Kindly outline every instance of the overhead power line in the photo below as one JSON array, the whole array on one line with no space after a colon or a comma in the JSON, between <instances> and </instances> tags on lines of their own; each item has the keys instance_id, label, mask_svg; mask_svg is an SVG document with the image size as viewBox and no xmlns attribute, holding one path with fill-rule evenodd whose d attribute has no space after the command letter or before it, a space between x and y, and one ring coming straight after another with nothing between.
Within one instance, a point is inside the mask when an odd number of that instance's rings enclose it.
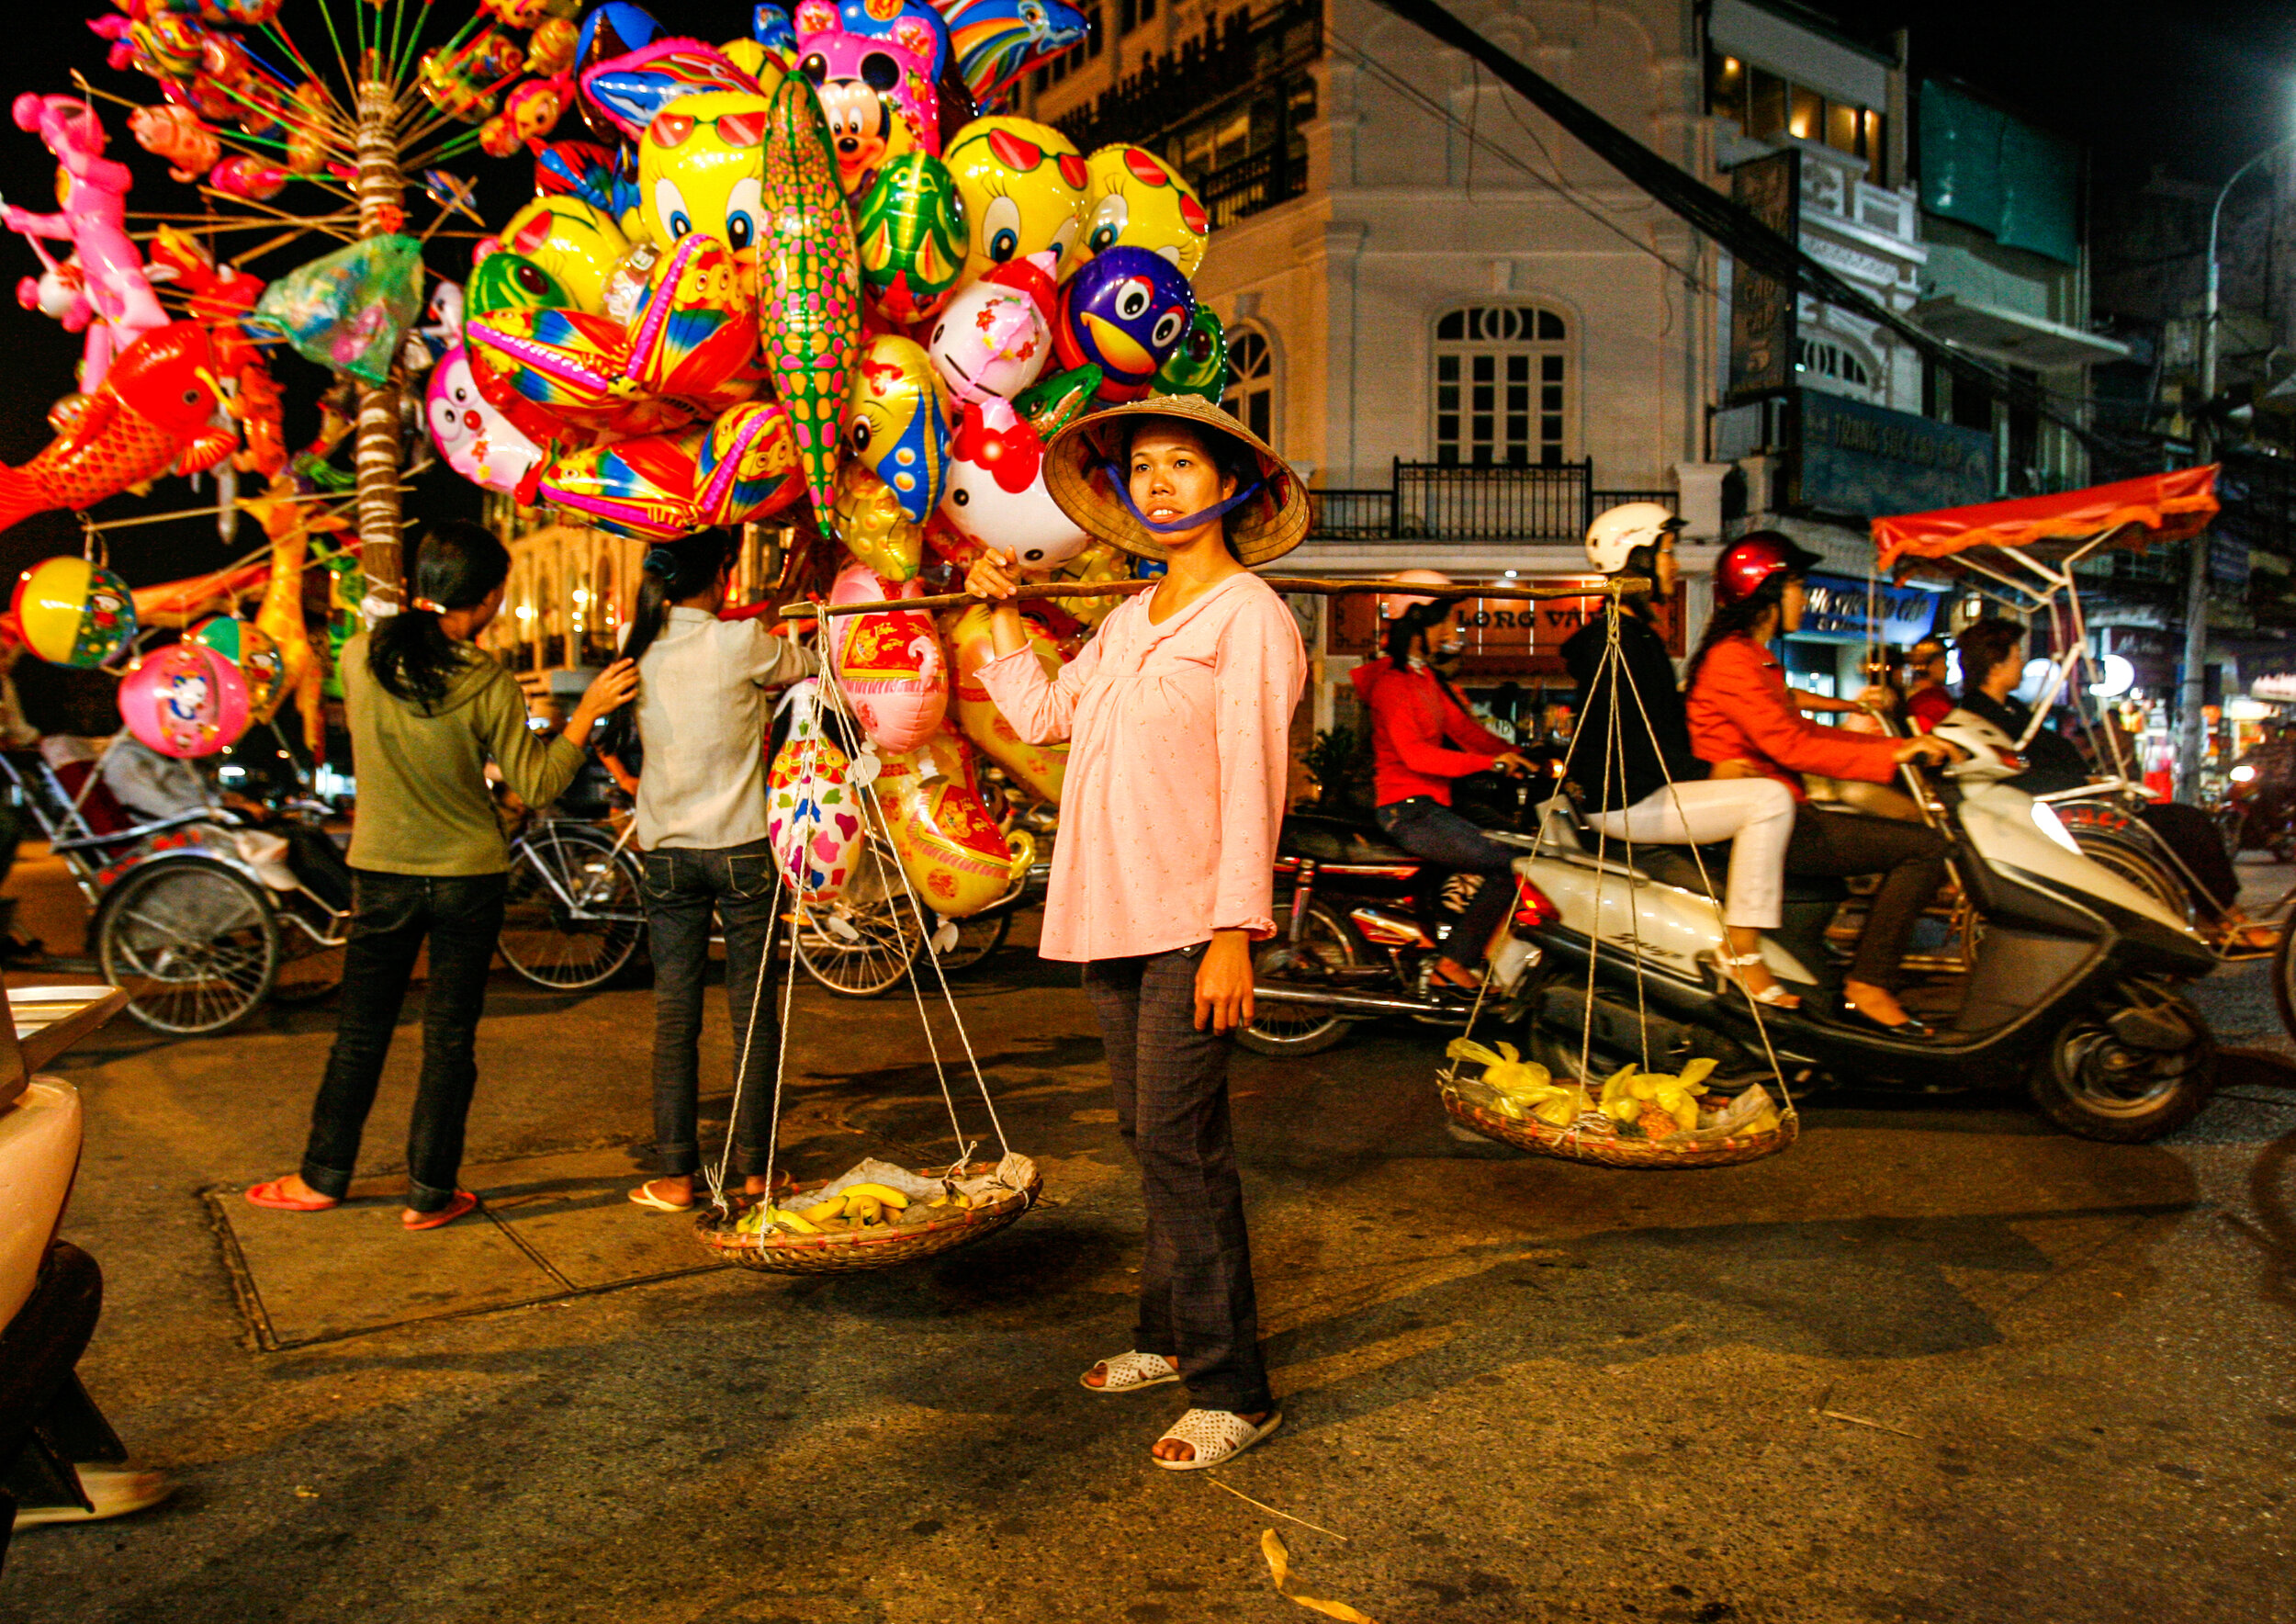
<instances>
[{"instance_id":1,"label":"overhead power line","mask_svg":"<svg viewBox=\"0 0 2296 1624\"><path fill-rule=\"evenodd\" d=\"M1503 50L1434 0L1377 0L1385 8L1479 63L1660 204L1748 266L1808 296L1883 327L1959 381L2056 424L2094 448L2099 439L2088 425L2053 407L2044 390L1940 340L1854 285L1747 209L1649 148Z\"/></svg>"}]
</instances>

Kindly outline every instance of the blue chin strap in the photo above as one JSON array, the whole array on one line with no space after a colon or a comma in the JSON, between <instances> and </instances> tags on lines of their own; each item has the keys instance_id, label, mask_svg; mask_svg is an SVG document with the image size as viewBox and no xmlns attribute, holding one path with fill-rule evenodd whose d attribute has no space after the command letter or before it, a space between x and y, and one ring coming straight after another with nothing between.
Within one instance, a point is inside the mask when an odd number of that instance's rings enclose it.
<instances>
[{"instance_id":1,"label":"blue chin strap","mask_svg":"<svg viewBox=\"0 0 2296 1624\"><path fill-rule=\"evenodd\" d=\"M1161 524L1146 517L1130 498L1128 476L1114 462L1103 460L1101 466L1111 490L1127 513L1147 530L1159 536L1190 534L1212 520L1218 519L1258 494L1266 482L1262 477L1237 490L1236 494L1208 509Z\"/></svg>"}]
</instances>

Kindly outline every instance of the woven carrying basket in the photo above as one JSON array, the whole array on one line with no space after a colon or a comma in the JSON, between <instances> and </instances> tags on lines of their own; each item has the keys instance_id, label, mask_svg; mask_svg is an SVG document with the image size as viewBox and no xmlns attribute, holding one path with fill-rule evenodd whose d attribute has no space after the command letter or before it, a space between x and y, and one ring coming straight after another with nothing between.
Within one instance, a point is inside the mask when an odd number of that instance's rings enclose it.
<instances>
[{"instance_id":1,"label":"woven carrying basket","mask_svg":"<svg viewBox=\"0 0 2296 1624\"><path fill-rule=\"evenodd\" d=\"M1779 1128L1771 1132L1743 1134L1717 1142L1670 1147L1662 1141L1626 1139L1579 1130L1575 1125L1559 1128L1526 1115L1519 1121L1483 1108L1446 1085L1440 1090L1447 1112L1478 1133L1535 1154L1566 1160L1626 1168L1670 1170L1731 1166L1761 1159L1790 1147L1798 1136L1798 1115L1789 1109L1782 1111Z\"/></svg>"},{"instance_id":2,"label":"woven carrying basket","mask_svg":"<svg viewBox=\"0 0 2296 1624\"><path fill-rule=\"evenodd\" d=\"M1027 1185L990 1207L971 1209L921 1224L805 1235L737 1232L733 1222L755 1203L755 1197L733 1196L730 1213L707 1208L695 1218L695 1233L702 1244L722 1260L765 1273L817 1274L881 1269L914 1262L974 1243L1007 1226L1035 1204L1041 1189L1041 1176L1032 1169ZM962 1168L958 1177L969 1179L996 1172L996 1163L974 1163ZM784 1209L806 1205L807 1192L800 1189L782 1197ZM940 1179L947 1168L917 1169L923 1178Z\"/></svg>"}]
</instances>

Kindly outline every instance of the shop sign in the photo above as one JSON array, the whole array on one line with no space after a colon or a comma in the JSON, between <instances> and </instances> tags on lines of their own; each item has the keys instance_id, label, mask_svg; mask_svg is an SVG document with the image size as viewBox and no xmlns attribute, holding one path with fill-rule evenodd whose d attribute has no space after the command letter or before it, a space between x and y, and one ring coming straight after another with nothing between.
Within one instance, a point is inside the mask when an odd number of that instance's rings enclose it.
<instances>
[{"instance_id":1,"label":"shop sign","mask_svg":"<svg viewBox=\"0 0 2296 1624\"><path fill-rule=\"evenodd\" d=\"M1878 515L1910 513L1988 502L1994 494L1995 438L1988 434L1804 389L1797 392L1799 424L1795 504L1802 508L1866 520Z\"/></svg>"},{"instance_id":2,"label":"shop sign","mask_svg":"<svg viewBox=\"0 0 2296 1624\"><path fill-rule=\"evenodd\" d=\"M1461 645L1463 672L1468 675L1551 674L1561 672L1560 648L1577 630L1604 614L1606 598L1591 596L1540 601L1472 598L1460 600L1454 620ZM1329 652L1375 659L1382 653L1385 626L1371 594L1348 594L1333 599ZM1671 601L1659 605L1658 621L1671 654L1678 658L1683 654L1683 592L1679 585ZM1519 584L1560 585L1580 583L1567 579Z\"/></svg>"},{"instance_id":3,"label":"shop sign","mask_svg":"<svg viewBox=\"0 0 2296 1624\"><path fill-rule=\"evenodd\" d=\"M1848 577L1814 573L1808 577L1806 606L1797 636L1828 640L1863 643L1869 639L1869 583ZM1875 583L1872 589L1871 609L1878 618L1871 635L1885 645L1904 648L1930 633L1941 597L1924 590Z\"/></svg>"},{"instance_id":4,"label":"shop sign","mask_svg":"<svg viewBox=\"0 0 2296 1624\"><path fill-rule=\"evenodd\" d=\"M2248 693L2252 699L2269 702L2296 702L2296 672L2279 672L2260 676L2250 682Z\"/></svg>"},{"instance_id":5,"label":"shop sign","mask_svg":"<svg viewBox=\"0 0 2296 1624\"><path fill-rule=\"evenodd\" d=\"M1795 290L1787 284L1740 261L1734 265L1731 290L1731 319L1727 399L1733 404L1788 389L1794 382L1797 310ZM1731 172L1732 199L1789 242L1799 242L1800 151L1791 148L1739 164Z\"/></svg>"}]
</instances>

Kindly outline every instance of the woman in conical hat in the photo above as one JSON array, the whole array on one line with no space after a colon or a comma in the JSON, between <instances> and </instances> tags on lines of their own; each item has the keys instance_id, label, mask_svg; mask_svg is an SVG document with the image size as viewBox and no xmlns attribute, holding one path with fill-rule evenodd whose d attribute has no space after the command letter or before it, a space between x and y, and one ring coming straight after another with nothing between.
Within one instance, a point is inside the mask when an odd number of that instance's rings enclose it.
<instances>
[{"instance_id":1,"label":"woman in conical hat","mask_svg":"<svg viewBox=\"0 0 2296 1624\"><path fill-rule=\"evenodd\" d=\"M1157 1465L1177 1471L1220 1464L1278 1427L1261 1359L1249 1251L1229 1119L1227 1068L1235 1032L1252 1019L1252 942L1273 936L1273 863L1287 794L1289 719L1304 685L1305 656L1294 620L1279 596L1249 571L1296 547L1309 524L1305 491L1281 458L1227 413L1197 397L1154 396L1076 420L1048 447L1047 485L1056 502L1084 530L1168 569L1154 589L1124 600L1055 680L1044 675L1012 603L1015 564L994 554L973 566L966 590L992 602L996 656L978 675L1004 716L1031 743L1068 739L1071 750L1040 953L1080 964L1105 1035L1120 1131L1141 1164L1148 1231L1134 1348L1094 1364L1082 1384L1105 1395L1184 1380L1193 1405L1153 1448Z\"/></svg>"}]
</instances>

